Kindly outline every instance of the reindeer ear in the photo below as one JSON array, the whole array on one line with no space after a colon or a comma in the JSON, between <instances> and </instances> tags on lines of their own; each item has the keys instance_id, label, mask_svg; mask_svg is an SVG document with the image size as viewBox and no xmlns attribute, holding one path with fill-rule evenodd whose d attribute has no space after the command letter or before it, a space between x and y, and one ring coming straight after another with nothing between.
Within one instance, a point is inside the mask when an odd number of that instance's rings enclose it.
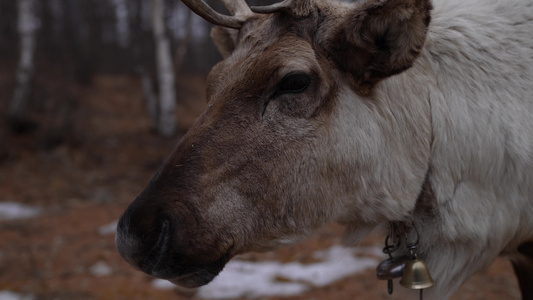
<instances>
[{"instance_id":1,"label":"reindeer ear","mask_svg":"<svg viewBox=\"0 0 533 300\"><path fill-rule=\"evenodd\" d=\"M340 28L328 43L327 51L331 53L340 68L352 74L356 84L363 93L370 91L376 83L385 78L401 72L409 68L420 53L425 41L427 29L430 21L430 11L432 7L430 0L368 0L351 11Z\"/></svg>"},{"instance_id":2,"label":"reindeer ear","mask_svg":"<svg viewBox=\"0 0 533 300\"><path fill-rule=\"evenodd\" d=\"M224 58L227 58L234 50L236 46L238 35L238 30L219 26L214 26L211 31L211 36L217 48Z\"/></svg>"}]
</instances>

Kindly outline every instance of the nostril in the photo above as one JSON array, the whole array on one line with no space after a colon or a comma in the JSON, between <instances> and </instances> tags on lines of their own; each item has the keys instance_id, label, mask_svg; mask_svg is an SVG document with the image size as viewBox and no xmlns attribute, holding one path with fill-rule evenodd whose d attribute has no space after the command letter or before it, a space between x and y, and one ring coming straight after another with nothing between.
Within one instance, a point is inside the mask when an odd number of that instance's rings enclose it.
<instances>
[{"instance_id":1,"label":"nostril","mask_svg":"<svg viewBox=\"0 0 533 300\"><path fill-rule=\"evenodd\" d=\"M170 232L171 222L167 217L157 225L151 222L150 226L145 222L136 222L135 218L131 218L131 215L124 215L120 220L117 227L116 244L117 249L120 255L133 267L149 274L155 273L162 260L164 260L166 253L170 251L169 248L171 243L170 238Z\"/></svg>"},{"instance_id":2,"label":"nostril","mask_svg":"<svg viewBox=\"0 0 533 300\"><path fill-rule=\"evenodd\" d=\"M170 221L165 219L162 223L156 243L153 246L146 254L145 258L140 268L146 272L150 274L154 273L161 261L165 257L167 252L169 252L170 236Z\"/></svg>"}]
</instances>

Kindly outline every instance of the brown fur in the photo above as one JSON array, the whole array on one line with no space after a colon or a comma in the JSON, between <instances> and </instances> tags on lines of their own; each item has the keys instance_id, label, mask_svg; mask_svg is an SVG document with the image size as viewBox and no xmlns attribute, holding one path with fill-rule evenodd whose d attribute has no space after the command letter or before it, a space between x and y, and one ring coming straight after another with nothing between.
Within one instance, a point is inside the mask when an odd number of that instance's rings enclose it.
<instances>
[{"instance_id":1,"label":"brown fur","mask_svg":"<svg viewBox=\"0 0 533 300\"><path fill-rule=\"evenodd\" d=\"M353 75L356 85L362 94L368 94L377 82L385 78L403 71L410 67L419 54L424 44L427 31L430 20L431 2L420 0L407 1L403 0L395 0L393 1L368 1L347 16L345 21L337 24L338 28L334 31L333 36L325 41L325 46L332 58L340 69Z\"/></svg>"}]
</instances>

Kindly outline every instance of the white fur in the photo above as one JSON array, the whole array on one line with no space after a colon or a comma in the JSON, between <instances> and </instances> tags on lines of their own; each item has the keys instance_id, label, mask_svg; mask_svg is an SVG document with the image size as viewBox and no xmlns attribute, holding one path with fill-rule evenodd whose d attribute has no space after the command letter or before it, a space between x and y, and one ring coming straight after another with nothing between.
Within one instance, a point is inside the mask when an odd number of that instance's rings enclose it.
<instances>
[{"instance_id":1,"label":"white fur","mask_svg":"<svg viewBox=\"0 0 533 300\"><path fill-rule=\"evenodd\" d=\"M347 223L355 222L354 227L366 229L373 226L373 221L405 220L412 217L421 231L420 256L425 259L436 281L436 285L425 293L425 299L447 299L469 276L491 264L495 257L502 254L512 254L520 243L533 240L533 2L521 0L439 0L434 2L434 9L425 48L413 67L406 72L383 81L377 88L376 102L371 103L346 90L343 94L359 101L344 101L336 110L336 120L342 120L333 128L331 159L340 164L353 164L356 169L368 163L371 174L364 178L353 178L356 199L339 199L344 209L337 219ZM427 171L437 202L435 218L428 218L411 214ZM381 179L379 190L365 186L369 179ZM348 151L358 152L348 157L341 156ZM365 227L361 225L361 220L369 220Z\"/></svg>"}]
</instances>

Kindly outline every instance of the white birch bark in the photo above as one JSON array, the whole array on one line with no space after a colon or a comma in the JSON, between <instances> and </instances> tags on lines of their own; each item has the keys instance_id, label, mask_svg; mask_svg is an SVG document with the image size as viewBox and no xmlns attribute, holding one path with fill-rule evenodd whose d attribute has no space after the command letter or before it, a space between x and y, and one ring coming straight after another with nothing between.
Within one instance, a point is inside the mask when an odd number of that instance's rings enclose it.
<instances>
[{"instance_id":1,"label":"white birch bark","mask_svg":"<svg viewBox=\"0 0 533 300\"><path fill-rule=\"evenodd\" d=\"M35 33L38 26L38 21L35 14L35 0L18 0L18 31L20 38L20 54L19 63L16 76L17 78L17 85L9 108L8 115L15 116L22 114L26 108L31 88L30 83L33 75L34 65Z\"/></svg>"},{"instance_id":2,"label":"white birch bark","mask_svg":"<svg viewBox=\"0 0 533 300\"><path fill-rule=\"evenodd\" d=\"M188 9L187 10L187 17L185 23L185 34L182 39L175 52L174 61L175 66L175 70L180 70L187 52L187 50L191 36L192 30L192 11Z\"/></svg>"},{"instance_id":3,"label":"white birch bark","mask_svg":"<svg viewBox=\"0 0 533 300\"><path fill-rule=\"evenodd\" d=\"M160 134L167 137L174 134L176 126L176 116L175 114L176 102L174 80L174 73L170 45L168 38L165 31L164 18L164 0L152 0L152 27L155 39L156 57L156 66L159 84L159 115L158 130Z\"/></svg>"},{"instance_id":4,"label":"white birch bark","mask_svg":"<svg viewBox=\"0 0 533 300\"><path fill-rule=\"evenodd\" d=\"M125 48L129 46L130 42L130 34L129 19L128 0L113 0L112 2L114 6L115 10L116 26L116 31L118 42L120 46Z\"/></svg>"}]
</instances>

